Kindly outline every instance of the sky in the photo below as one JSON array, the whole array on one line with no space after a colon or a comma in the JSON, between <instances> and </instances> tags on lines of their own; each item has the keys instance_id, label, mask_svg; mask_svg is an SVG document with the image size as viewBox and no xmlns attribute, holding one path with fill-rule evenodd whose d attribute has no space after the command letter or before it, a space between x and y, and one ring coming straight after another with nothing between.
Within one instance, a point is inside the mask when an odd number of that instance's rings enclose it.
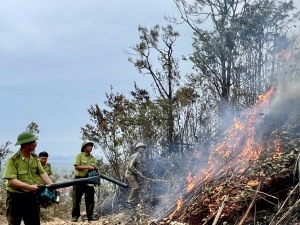
<instances>
[{"instance_id":1,"label":"sky","mask_svg":"<svg viewBox=\"0 0 300 225\"><path fill-rule=\"evenodd\" d=\"M80 130L85 124L90 122L87 110L90 106L97 103L102 107L106 98L105 93L110 93L110 85L115 92L127 94L133 89L134 81L143 86L149 86L150 80L139 74L132 64L128 62L128 52L133 45L139 43L138 25L150 28L157 24L166 25L165 16L177 16L177 10L172 0L153 0L149 1L133 0L127 1L123 0L103 1L54 0L50 1L30 0L25 1L21 0L9 1L0 0L0 74L1 78L0 89L1 114L0 119L0 145L11 140L10 150L18 151L18 146L14 146L18 135L26 129L27 125L33 122L37 123L40 131L38 144L36 152L47 151L50 155L49 160L62 156L74 157L79 152L82 143ZM183 48L191 43L190 36L186 32L180 36L179 45Z\"/></svg>"},{"instance_id":2,"label":"sky","mask_svg":"<svg viewBox=\"0 0 300 225\"><path fill-rule=\"evenodd\" d=\"M69 157L73 159L80 150L82 141L80 132L80 128L90 122L87 110L90 106L97 103L102 107L106 98L105 93L110 93L110 86L113 86L115 92L127 95L133 90L134 80L142 87L150 87L150 80L139 74L132 64L128 62L128 56L126 52L130 51L130 46L139 43L138 25L150 28L157 24L166 25L165 16L179 16L173 0L153 0L149 1L137 0L115 0L106 2L95 0L84 1L74 0L54 0L50 1L30 0L25 1L21 0L8 1L0 0L0 74L1 78L0 89L1 114L0 119L0 144L11 141L10 149L14 151L18 150L18 146L14 146L18 135L32 122L37 123L40 131L38 144L36 152L45 151L50 153L49 162L51 158ZM176 48L180 49L180 55L188 54L191 46L191 34L187 28L176 26L181 35L177 42ZM299 9L300 4L296 0L295 4Z\"/></svg>"}]
</instances>

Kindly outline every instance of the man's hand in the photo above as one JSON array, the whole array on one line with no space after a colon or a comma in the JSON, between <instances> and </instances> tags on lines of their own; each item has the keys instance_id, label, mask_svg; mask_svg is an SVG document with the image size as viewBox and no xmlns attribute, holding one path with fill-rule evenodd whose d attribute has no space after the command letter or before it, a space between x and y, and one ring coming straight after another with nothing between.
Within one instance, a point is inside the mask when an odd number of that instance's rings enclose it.
<instances>
[{"instance_id":1,"label":"man's hand","mask_svg":"<svg viewBox=\"0 0 300 225\"><path fill-rule=\"evenodd\" d=\"M88 166L88 170L91 171L96 169L92 166Z\"/></svg>"},{"instance_id":2,"label":"man's hand","mask_svg":"<svg viewBox=\"0 0 300 225\"><path fill-rule=\"evenodd\" d=\"M32 184L34 185L28 185L28 190L32 191L30 192L34 192L38 191L39 187L40 188L37 184Z\"/></svg>"},{"instance_id":3,"label":"man's hand","mask_svg":"<svg viewBox=\"0 0 300 225\"><path fill-rule=\"evenodd\" d=\"M139 173L139 176L143 178L144 178L144 175L141 173Z\"/></svg>"}]
</instances>

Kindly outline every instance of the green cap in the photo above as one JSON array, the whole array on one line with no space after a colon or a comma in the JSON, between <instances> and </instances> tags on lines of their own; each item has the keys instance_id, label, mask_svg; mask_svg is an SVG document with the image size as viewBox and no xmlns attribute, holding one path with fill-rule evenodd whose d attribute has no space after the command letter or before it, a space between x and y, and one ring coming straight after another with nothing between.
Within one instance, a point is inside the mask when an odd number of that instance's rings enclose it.
<instances>
[{"instance_id":1,"label":"green cap","mask_svg":"<svg viewBox=\"0 0 300 225\"><path fill-rule=\"evenodd\" d=\"M92 144L94 147L94 143L91 141L86 140L86 141L83 142L81 146L81 152L85 151L83 150L84 146L88 144Z\"/></svg>"},{"instance_id":2,"label":"green cap","mask_svg":"<svg viewBox=\"0 0 300 225\"><path fill-rule=\"evenodd\" d=\"M18 136L17 141L15 144L15 145L19 145L32 142L38 140L38 136L37 138L32 132L27 131L22 133Z\"/></svg>"}]
</instances>

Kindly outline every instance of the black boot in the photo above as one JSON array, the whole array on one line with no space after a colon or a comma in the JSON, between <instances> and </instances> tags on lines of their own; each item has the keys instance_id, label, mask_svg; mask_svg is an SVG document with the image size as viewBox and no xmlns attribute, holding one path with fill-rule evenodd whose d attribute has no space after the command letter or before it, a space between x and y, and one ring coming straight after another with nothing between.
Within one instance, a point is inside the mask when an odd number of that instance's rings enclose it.
<instances>
[{"instance_id":1,"label":"black boot","mask_svg":"<svg viewBox=\"0 0 300 225\"><path fill-rule=\"evenodd\" d=\"M71 221L73 222L77 222L78 221L78 217L72 217Z\"/></svg>"},{"instance_id":2,"label":"black boot","mask_svg":"<svg viewBox=\"0 0 300 225\"><path fill-rule=\"evenodd\" d=\"M100 218L95 217L97 216L91 215L93 216L89 216L88 219L87 217L88 221L96 221Z\"/></svg>"}]
</instances>

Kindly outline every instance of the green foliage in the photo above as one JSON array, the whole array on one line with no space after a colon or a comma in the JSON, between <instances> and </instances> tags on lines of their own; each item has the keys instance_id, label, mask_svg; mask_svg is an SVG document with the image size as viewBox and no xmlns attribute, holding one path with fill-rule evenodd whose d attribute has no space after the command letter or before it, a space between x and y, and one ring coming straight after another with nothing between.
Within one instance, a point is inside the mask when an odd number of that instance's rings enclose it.
<instances>
[{"instance_id":1,"label":"green foliage","mask_svg":"<svg viewBox=\"0 0 300 225\"><path fill-rule=\"evenodd\" d=\"M129 125L135 121L132 121L131 116L134 112L136 106L123 96L122 94L115 94L111 93L106 95L107 99L105 102L107 109L101 109L98 104L93 105L88 110L92 123L93 124L88 124L84 127L81 130L83 137L94 141L99 144L103 153L111 165L112 171L117 177L119 179L123 178L119 171L125 168L119 167L123 165L122 161L127 157L122 153L123 148L126 148L132 144L136 138L136 128Z\"/></svg>"},{"instance_id":2,"label":"green foliage","mask_svg":"<svg viewBox=\"0 0 300 225\"><path fill-rule=\"evenodd\" d=\"M203 0L197 1L174 0L180 14L180 20L168 18L177 24L185 23L194 31L193 38L194 53L184 59L193 62L194 73L188 74L188 85L193 87L199 98L195 104L200 112L198 118L205 123L195 128L198 134L209 133L213 134L227 127L222 115L231 115L226 120L231 120L235 110L240 110L252 106L256 103L258 95L266 91L280 79L284 73L282 60L277 56L284 52L290 52L291 40L287 34L293 27L295 20L299 18L299 12L295 10L292 1L286 2L271 0L264 1L256 0L245 2L237 0L229 1ZM193 111L187 117L198 112ZM206 129L207 124L210 128Z\"/></svg>"},{"instance_id":3,"label":"green foliage","mask_svg":"<svg viewBox=\"0 0 300 225\"><path fill-rule=\"evenodd\" d=\"M97 104L92 105L88 110L91 122L81 129L83 138L90 139L98 143L109 164L101 163L101 170L122 180L126 165L134 143L138 141L144 141L150 151L146 152L148 167L154 176L168 177L176 173L176 169L186 167L181 161L185 153L190 154L191 149L195 144L200 143L207 146L215 140L222 127L222 113L230 111L233 115L235 111L255 104L258 94L265 91L273 84L277 74L281 72L282 66L275 56L278 52L290 48L291 42L286 33L292 22L299 14L290 14L294 8L292 2L287 3L271 0L262 1L256 0L245 2L237 0L229 1L222 1L208 0L194 1L174 0L183 21L173 20L178 23L185 22L194 31L193 38L193 54L181 59L193 62L193 71L183 77L179 67L180 60L175 57L175 44L180 34L170 25L163 27L157 25L149 29L140 25L138 29L140 41L131 47L132 52L128 60L132 63L140 74L151 78L152 93L145 87L138 87L136 83L130 97L112 91L106 95L105 107L101 107ZM151 163L162 155L162 159L158 162L164 164L163 172L157 173ZM188 157L182 160L193 165L194 160ZM205 30L207 24L212 25Z\"/></svg>"},{"instance_id":4,"label":"green foliage","mask_svg":"<svg viewBox=\"0 0 300 225\"><path fill-rule=\"evenodd\" d=\"M11 144L10 140L9 142L8 140L6 143L0 146L0 169L2 168L2 164L4 159L10 154L13 152L9 149L9 147Z\"/></svg>"},{"instance_id":5,"label":"green foliage","mask_svg":"<svg viewBox=\"0 0 300 225\"><path fill-rule=\"evenodd\" d=\"M26 127L26 131L29 131L36 135L39 134L40 130L39 132L38 124L34 122L32 122Z\"/></svg>"},{"instance_id":6,"label":"green foliage","mask_svg":"<svg viewBox=\"0 0 300 225\"><path fill-rule=\"evenodd\" d=\"M138 30L140 34L140 42L132 47L135 57L129 57L129 61L135 66L140 73L151 76L153 83L154 90L157 95L155 102L162 111L159 115L161 119L161 140L158 141L166 144L167 152L171 153L172 151L176 151L175 140L176 135L175 130L175 119L177 116L176 112L178 112L177 108L175 95L177 90L180 85L180 80L181 78L178 64L178 60L174 55L174 46L179 34L170 24L165 27L155 26L149 30L146 28L140 26Z\"/></svg>"}]
</instances>

